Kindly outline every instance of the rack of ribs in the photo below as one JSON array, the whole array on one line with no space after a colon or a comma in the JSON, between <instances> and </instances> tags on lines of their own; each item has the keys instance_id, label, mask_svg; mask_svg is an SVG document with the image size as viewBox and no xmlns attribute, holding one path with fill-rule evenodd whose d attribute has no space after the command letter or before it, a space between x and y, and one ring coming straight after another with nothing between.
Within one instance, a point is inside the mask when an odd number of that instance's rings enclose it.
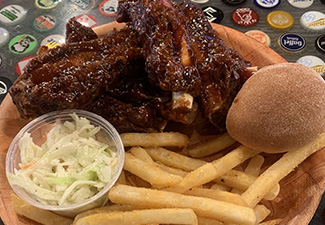
<instances>
[{"instance_id":1,"label":"rack of ribs","mask_svg":"<svg viewBox=\"0 0 325 225\"><path fill-rule=\"evenodd\" d=\"M178 5L172 0L119 0L118 21L123 22L128 22L136 33L144 50L146 61L146 69L150 78L153 83L157 83L161 88L173 91L173 96L182 96L173 99L184 98L184 93L188 93L197 98L201 109L205 118L218 128L220 133L225 131L225 119L229 108L235 96L241 87L244 80L251 75L250 71L245 68L250 65L235 50L229 49L217 35L199 8L192 4L185 2ZM175 112L178 107L173 107ZM187 69L192 72L189 74ZM183 86L177 86L181 83Z\"/></svg>"}]
</instances>

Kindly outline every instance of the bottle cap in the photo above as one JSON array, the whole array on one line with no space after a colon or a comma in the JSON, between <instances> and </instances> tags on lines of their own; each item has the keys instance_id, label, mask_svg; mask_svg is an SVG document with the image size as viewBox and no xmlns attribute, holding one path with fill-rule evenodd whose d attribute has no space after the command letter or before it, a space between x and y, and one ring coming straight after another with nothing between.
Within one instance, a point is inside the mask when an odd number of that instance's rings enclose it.
<instances>
[{"instance_id":1,"label":"bottle cap","mask_svg":"<svg viewBox=\"0 0 325 225\"><path fill-rule=\"evenodd\" d=\"M4 45L9 39L9 35L10 36L8 31L4 28L0 27L0 46Z\"/></svg>"},{"instance_id":2,"label":"bottle cap","mask_svg":"<svg viewBox=\"0 0 325 225\"><path fill-rule=\"evenodd\" d=\"M315 45L316 43L316 48L323 53L325 53L325 34L324 34L320 36L316 39Z\"/></svg>"},{"instance_id":3,"label":"bottle cap","mask_svg":"<svg viewBox=\"0 0 325 225\"><path fill-rule=\"evenodd\" d=\"M35 0L35 3L36 7L40 8L41 9L51 9L57 6L60 1L58 0L45 0L47 1L41 0Z\"/></svg>"},{"instance_id":4,"label":"bottle cap","mask_svg":"<svg viewBox=\"0 0 325 225\"><path fill-rule=\"evenodd\" d=\"M246 2L248 0L223 0L223 2L229 5L239 5Z\"/></svg>"},{"instance_id":5,"label":"bottle cap","mask_svg":"<svg viewBox=\"0 0 325 225\"><path fill-rule=\"evenodd\" d=\"M307 12L306 12L301 16L300 21L301 25L306 29L313 31L324 31L325 29L325 14L317 11L309 11Z\"/></svg>"},{"instance_id":6,"label":"bottle cap","mask_svg":"<svg viewBox=\"0 0 325 225\"><path fill-rule=\"evenodd\" d=\"M41 46L47 46L49 48L53 48L57 46L65 43L65 37L63 35L53 34L55 35L50 35L43 39L41 43Z\"/></svg>"},{"instance_id":7,"label":"bottle cap","mask_svg":"<svg viewBox=\"0 0 325 225\"><path fill-rule=\"evenodd\" d=\"M92 28L96 26L97 26L97 19L93 16L89 14L83 14L81 15L80 15L76 17L76 21L77 21L83 25L88 27Z\"/></svg>"},{"instance_id":8,"label":"bottle cap","mask_svg":"<svg viewBox=\"0 0 325 225\"><path fill-rule=\"evenodd\" d=\"M219 23L223 20L224 16L224 13L218 8L211 6L207 6L209 7L204 7L202 10L204 14L210 23L211 22L215 23Z\"/></svg>"},{"instance_id":9,"label":"bottle cap","mask_svg":"<svg viewBox=\"0 0 325 225\"><path fill-rule=\"evenodd\" d=\"M36 50L38 44L37 40L34 36L27 34L23 34L15 37L9 42L9 51L15 54L21 55L30 53Z\"/></svg>"},{"instance_id":10,"label":"bottle cap","mask_svg":"<svg viewBox=\"0 0 325 225\"><path fill-rule=\"evenodd\" d=\"M84 11L88 10L92 8L94 4L93 0L68 0L68 4L73 10L78 11Z\"/></svg>"},{"instance_id":11,"label":"bottle cap","mask_svg":"<svg viewBox=\"0 0 325 225\"><path fill-rule=\"evenodd\" d=\"M52 30L56 26L57 22L57 21L56 17L48 14L44 14L37 17L33 20L32 25L35 30L39 32L46 32Z\"/></svg>"},{"instance_id":12,"label":"bottle cap","mask_svg":"<svg viewBox=\"0 0 325 225\"><path fill-rule=\"evenodd\" d=\"M297 8L307 8L311 6L314 2L314 0L288 0L289 4Z\"/></svg>"},{"instance_id":13,"label":"bottle cap","mask_svg":"<svg viewBox=\"0 0 325 225\"><path fill-rule=\"evenodd\" d=\"M283 11L271 11L267 16L267 23L272 27L278 29L288 29L292 27L294 23L294 19L292 15L290 13Z\"/></svg>"},{"instance_id":14,"label":"bottle cap","mask_svg":"<svg viewBox=\"0 0 325 225\"><path fill-rule=\"evenodd\" d=\"M321 74L325 73L325 62L321 59L318 57L310 55L309 55L301 57L297 61L297 63L304 65L313 69L317 72Z\"/></svg>"},{"instance_id":15,"label":"bottle cap","mask_svg":"<svg viewBox=\"0 0 325 225\"><path fill-rule=\"evenodd\" d=\"M257 30L249 30L251 31L247 31L245 34L251 37L265 45L269 47L271 43L270 37L265 33L263 31Z\"/></svg>"},{"instance_id":16,"label":"bottle cap","mask_svg":"<svg viewBox=\"0 0 325 225\"><path fill-rule=\"evenodd\" d=\"M255 0L255 4L263 8L264 8L268 9L273 8L279 5L280 4L280 0Z\"/></svg>"},{"instance_id":17,"label":"bottle cap","mask_svg":"<svg viewBox=\"0 0 325 225\"><path fill-rule=\"evenodd\" d=\"M30 57L26 57L22 59L16 64L15 71L18 76L21 76L23 73L26 67L29 63L34 57L35 56L28 56Z\"/></svg>"},{"instance_id":18,"label":"bottle cap","mask_svg":"<svg viewBox=\"0 0 325 225\"><path fill-rule=\"evenodd\" d=\"M292 52L296 52L301 50L305 47L306 43L305 39L300 35L293 33L286 33L281 36L279 41L282 48L284 48L284 49Z\"/></svg>"},{"instance_id":19,"label":"bottle cap","mask_svg":"<svg viewBox=\"0 0 325 225\"><path fill-rule=\"evenodd\" d=\"M190 0L195 3L202 4L206 3L210 0Z\"/></svg>"},{"instance_id":20,"label":"bottle cap","mask_svg":"<svg viewBox=\"0 0 325 225\"><path fill-rule=\"evenodd\" d=\"M253 10L249 8L238 8L232 13L232 17L233 21L239 25L244 26L251 26L257 23L259 19L259 17L257 13Z\"/></svg>"},{"instance_id":21,"label":"bottle cap","mask_svg":"<svg viewBox=\"0 0 325 225\"><path fill-rule=\"evenodd\" d=\"M26 10L22 7L18 5L8 5L0 10L0 22L7 25L13 25L18 23L24 18L26 14Z\"/></svg>"},{"instance_id":22,"label":"bottle cap","mask_svg":"<svg viewBox=\"0 0 325 225\"><path fill-rule=\"evenodd\" d=\"M8 78L4 77L0 77L0 103L2 102L8 92L9 89L12 85L12 83Z\"/></svg>"},{"instance_id":23,"label":"bottle cap","mask_svg":"<svg viewBox=\"0 0 325 225\"><path fill-rule=\"evenodd\" d=\"M106 16L110 16L115 17L117 15L118 1L119 0L105 0L100 3L99 8L100 13Z\"/></svg>"}]
</instances>

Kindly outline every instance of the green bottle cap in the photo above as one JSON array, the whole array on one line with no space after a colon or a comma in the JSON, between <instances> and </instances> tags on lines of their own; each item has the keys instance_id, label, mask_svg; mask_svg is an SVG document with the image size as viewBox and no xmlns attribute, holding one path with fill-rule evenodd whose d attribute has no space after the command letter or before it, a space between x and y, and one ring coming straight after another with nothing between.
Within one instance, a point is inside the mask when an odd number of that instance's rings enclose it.
<instances>
[{"instance_id":1,"label":"green bottle cap","mask_svg":"<svg viewBox=\"0 0 325 225\"><path fill-rule=\"evenodd\" d=\"M32 52L37 49L38 44L37 40L34 36L27 34L23 34L15 37L9 42L9 49L12 53L20 55L27 54Z\"/></svg>"}]
</instances>

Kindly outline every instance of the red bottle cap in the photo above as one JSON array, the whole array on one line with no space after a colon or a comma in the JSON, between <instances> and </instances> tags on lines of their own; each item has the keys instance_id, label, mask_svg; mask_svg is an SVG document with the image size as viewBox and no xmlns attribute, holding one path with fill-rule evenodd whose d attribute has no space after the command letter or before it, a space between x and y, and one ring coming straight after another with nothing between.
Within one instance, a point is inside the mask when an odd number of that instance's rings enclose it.
<instances>
[{"instance_id":1,"label":"red bottle cap","mask_svg":"<svg viewBox=\"0 0 325 225\"><path fill-rule=\"evenodd\" d=\"M232 15L232 18L234 22L241 26L251 26L257 23L259 19L259 15L253 10L250 8L239 8L235 10Z\"/></svg>"}]
</instances>

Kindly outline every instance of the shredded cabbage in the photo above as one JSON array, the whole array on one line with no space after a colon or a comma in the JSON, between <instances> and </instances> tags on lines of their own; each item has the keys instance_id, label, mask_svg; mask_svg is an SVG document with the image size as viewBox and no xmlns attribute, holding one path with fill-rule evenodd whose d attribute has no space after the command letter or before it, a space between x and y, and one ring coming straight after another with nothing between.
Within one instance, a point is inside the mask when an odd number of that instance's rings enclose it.
<instances>
[{"instance_id":1,"label":"shredded cabbage","mask_svg":"<svg viewBox=\"0 0 325 225\"><path fill-rule=\"evenodd\" d=\"M67 121L62 124L55 125L47 134L47 139L41 146L37 146L33 141L29 133L25 133L18 143L21 158L20 169L15 169L13 174L7 174L8 179L13 185L18 185L34 196L40 202L51 205L69 205L78 203L90 198L95 195L105 187L112 179L117 169L117 153L109 148L108 144L98 141L96 137L101 127L96 127L89 122L86 118L78 117L75 113L70 115L74 121Z\"/></svg>"}]
</instances>

